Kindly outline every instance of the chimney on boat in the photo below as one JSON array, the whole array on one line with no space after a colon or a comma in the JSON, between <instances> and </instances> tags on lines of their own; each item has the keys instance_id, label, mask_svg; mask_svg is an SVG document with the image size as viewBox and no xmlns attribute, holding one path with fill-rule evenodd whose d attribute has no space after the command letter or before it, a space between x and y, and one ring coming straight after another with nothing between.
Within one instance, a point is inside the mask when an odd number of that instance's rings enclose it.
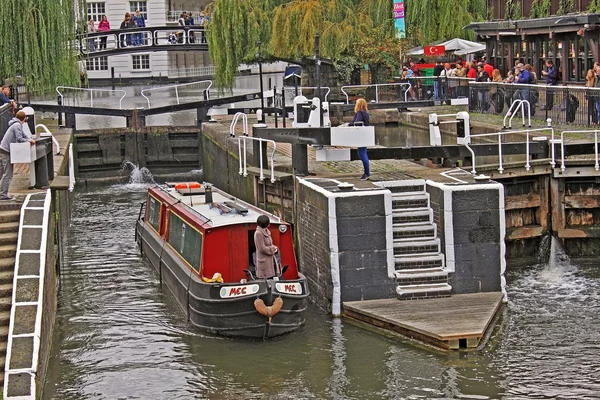
<instances>
[{"instance_id":1,"label":"chimney on boat","mask_svg":"<svg viewBox=\"0 0 600 400\"><path fill-rule=\"evenodd\" d=\"M213 201L212 192L212 186L210 185L205 185L205 203L212 205Z\"/></svg>"}]
</instances>

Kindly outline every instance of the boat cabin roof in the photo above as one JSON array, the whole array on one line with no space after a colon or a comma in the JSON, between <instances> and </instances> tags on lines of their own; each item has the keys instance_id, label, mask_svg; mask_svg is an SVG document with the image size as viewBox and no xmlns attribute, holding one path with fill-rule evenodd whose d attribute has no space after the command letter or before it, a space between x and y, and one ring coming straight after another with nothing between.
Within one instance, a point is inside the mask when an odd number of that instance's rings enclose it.
<instances>
[{"instance_id":1,"label":"boat cabin roof","mask_svg":"<svg viewBox=\"0 0 600 400\"><path fill-rule=\"evenodd\" d=\"M226 193L211 185L210 189L212 193L212 202L206 203L206 190L207 184L203 184L198 187L189 187L181 188L179 184L171 183L167 183L166 186L161 186L154 188L157 193L164 193L174 200L171 204L181 204L198 215L203 219L205 224L215 227L225 226L235 224L251 223L255 224L259 215L267 215L270 219L271 223L285 223L281 219L270 213L234 197Z\"/></svg>"}]
</instances>

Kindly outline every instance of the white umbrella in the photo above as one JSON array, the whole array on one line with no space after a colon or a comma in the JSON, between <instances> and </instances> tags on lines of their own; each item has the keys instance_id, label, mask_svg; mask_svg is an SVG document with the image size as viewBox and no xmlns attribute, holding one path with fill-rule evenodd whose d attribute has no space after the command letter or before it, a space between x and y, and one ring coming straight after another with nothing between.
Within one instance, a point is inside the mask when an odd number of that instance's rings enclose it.
<instances>
[{"instance_id":1,"label":"white umbrella","mask_svg":"<svg viewBox=\"0 0 600 400\"><path fill-rule=\"evenodd\" d=\"M485 44L480 43L466 40L464 39L456 38L440 43L434 45L439 46L444 46L446 52L453 52L457 55L469 54L480 51L484 51L486 48ZM424 48L420 46L409 50L408 55L424 55Z\"/></svg>"}]
</instances>

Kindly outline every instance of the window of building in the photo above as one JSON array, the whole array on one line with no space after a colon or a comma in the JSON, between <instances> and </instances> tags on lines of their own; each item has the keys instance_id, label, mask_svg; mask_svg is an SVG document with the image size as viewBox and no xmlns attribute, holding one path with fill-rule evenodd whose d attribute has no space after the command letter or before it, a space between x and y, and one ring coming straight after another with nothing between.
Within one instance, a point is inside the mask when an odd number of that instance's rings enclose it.
<instances>
[{"instance_id":1,"label":"window of building","mask_svg":"<svg viewBox=\"0 0 600 400\"><path fill-rule=\"evenodd\" d=\"M88 21L93 17L94 21L99 22L100 21L102 16L106 14L105 7L105 3L103 2L89 2L88 4L87 2L87 7Z\"/></svg>"},{"instance_id":2,"label":"window of building","mask_svg":"<svg viewBox=\"0 0 600 400\"><path fill-rule=\"evenodd\" d=\"M129 2L130 6L130 12L134 14L136 10L139 10L144 19L147 20L148 19L147 6L147 1L131 1Z\"/></svg>"},{"instance_id":3,"label":"window of building","mask_svg":"<svg viewBox=\"0 0 600 400\"><path fill-rule=\"evenodd\" d=\"M161 204L158 200L151 196L148 205L147 220L149 224L153 227L155 231L159 232L159 228L160 214Z\"/></svg>"},{"instance_id":4,"label":"window of building","mask_svg":"<svg viewBox=\"0 0 600 400\"><path fill-rule=\"evenodd\" d=\"M132 55L132 66L133 70L149 70L150 68L150 55L146 54L147 55Z\"/></svg>"},{"instance_id":5,"label":"window of building","mask_svg":"<svg viewBox=\"0 0 600 400\"><path fill-rule=\"evenodd\" d=\"M200 258L202 246L202 234L195 229L172 212L170 216L168 242L190 265L193 268L198 272L200 268Z\"/></svg>"},{"instance_id":6,"label":"window of building","mask_svg":"<svg viewBox=\"0 0 600 400\"><path fill-rule=\"evenodd\" d=\"M104 57L100 57L92 58L86 60L86 69L89 71L101 71L108 70L108 58L109 57L105 56Z\"/></svg>"}]
</instances>

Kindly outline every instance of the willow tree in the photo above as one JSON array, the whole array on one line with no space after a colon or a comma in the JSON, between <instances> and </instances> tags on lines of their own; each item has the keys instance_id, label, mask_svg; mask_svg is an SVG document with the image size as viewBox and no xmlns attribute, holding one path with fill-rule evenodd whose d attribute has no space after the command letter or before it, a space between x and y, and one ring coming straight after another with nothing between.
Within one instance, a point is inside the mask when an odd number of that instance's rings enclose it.
<instances>
[{"instance_id":1,"label":"willow tree","mask_svg":"<svg viewBox=\"0 0 600 400\"><path fill-rule=\"evenodd\" d=\"M0 60L0 79L21 77L30 89L36 91L44 91L53 90L56 85L78 85L80 80L76 54L72 47L75 37L76 21L81 20L78 16L78 10L82 10L80 0L0 0L2 4L0 15L0 46L2 53Z\"/></svg>"},{"instance_id":2,"label":"willow tree","mask_svg":"<svg viewBox=\"0 0 600 400\"><path fill-rule=\"evenodd\" d=\"M263 60L297 60L314 54L314 39L316 34L320 34L320 53L322 57L338 60L347 57L358 58L360 51L359 42L367 36L384 36L385 40L393 38L392 0L216 0L209 8L212 18L207 28L210 55L217 68L216 80L220 87L231 87L239 64L245 62L255 62L257 50L256 41L260 40L263 45L261 49Z\"/></svg>"},{"instance_id":3,"label":"willow tree","mask_svg":"<svg viewBox=\"0 0 600 400\"><path fill-rule=\"evenodd\" d=\"M452 1L444 0L405 0L405 7L406 23L408 27L416 27L421 40L421 44L430 44L436 41L441 41L451 39L456 37L468 39L473 39L474 35L472 31L462 29L471 22L485 20L486 6L486 0L456 0Z\"/></svg>"}]
</instances>

